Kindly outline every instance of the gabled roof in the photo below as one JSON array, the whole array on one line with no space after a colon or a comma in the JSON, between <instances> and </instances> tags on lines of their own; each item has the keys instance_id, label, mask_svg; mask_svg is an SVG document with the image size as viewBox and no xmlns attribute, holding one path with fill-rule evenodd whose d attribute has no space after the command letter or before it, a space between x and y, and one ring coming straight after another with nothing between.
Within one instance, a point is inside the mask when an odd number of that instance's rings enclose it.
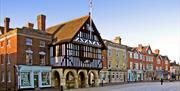
<instances>
[{"instance_id":1,"label":"gabled roof","mask_svg":"<svg viewBox=\"0 0 180 91\"><path fill-rule=\"evenodd\" d=\"M53 35L53 44L56 43L66 42L70 42L72 39L80 29L87 20L88 20L89 16L89 15L85 16L69 21L61 24L60 24L50 27L46 30L47 32Z\"/></svg>"},{"instance_id":2,"label":"gabled roof","mask_svg":"<svg viewBox=\"0 0 180 91\"><path fill-rule=\"evenodd\" d=\"M167 60L170 61L168 57L169 56L161 56L162 58Z\"/></svg>"}]
</instances>

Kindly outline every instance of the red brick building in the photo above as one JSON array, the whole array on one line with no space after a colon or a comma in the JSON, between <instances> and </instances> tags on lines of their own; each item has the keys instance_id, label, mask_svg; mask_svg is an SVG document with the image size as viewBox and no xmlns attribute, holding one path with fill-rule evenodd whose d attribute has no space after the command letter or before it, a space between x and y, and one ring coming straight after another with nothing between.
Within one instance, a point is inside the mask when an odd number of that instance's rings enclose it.
<instances>
[{"instance_id":1,"label":"red brick building","mask_svg":"<svg viewBox=\"0 0 180 91\"><path fill-rule=\"evenodd\" d=\"M143 57L145 57L139 50L138 52L138 48L134 48L130 47L128 49L128 81L139 81L144 80L144 76L145 64L145 58Z\"/></svg>"},{"instance_id":2,"label":"red brick building","mask_svg":"<svg viewBox=\"0 0 180 91\"><path fill-rule=\"evenodd\" d=\"M51 66L49 66L49 55L48 46L51 42L51 35L45 32L45 18L47 18L43 15L39 15L37 18L38 24L38 29L34 29L32 23L28 23L27 25L22 28L9 28L10 18L5 18L4 22L4 26L0 26L0 86L0 91L13 90L18 89L37 88L50 87L51 85L51 73L50 75L51 70Z\"/></svg>"}]
</instances>

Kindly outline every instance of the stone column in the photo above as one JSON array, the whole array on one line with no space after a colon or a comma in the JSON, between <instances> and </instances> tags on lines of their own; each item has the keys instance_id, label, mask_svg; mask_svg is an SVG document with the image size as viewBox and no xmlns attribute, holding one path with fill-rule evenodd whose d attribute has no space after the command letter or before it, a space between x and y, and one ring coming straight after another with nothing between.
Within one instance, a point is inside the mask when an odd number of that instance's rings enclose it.
<instances>
[{"instance_id":1,"label":"stone column","mask_svg":"<svg viewBox=\"0 0 180 91\"><path fill-rule=\"evenodd\" d=\"M64 77L59 78L61 79L60 82L60 86L63 86L64 89L67 89L66 84L66 80L65 79L67 78Z\"/></svg>"},{"instance_id":2,"label":"stone column","mask_svg":"<svg viewBox=\"0 0 180 91\"><path fill-rule=\"evenodd\" d=\"M88 76L85 76L85 87L89 87L88 80Z\"/></svg>"},{"instance_id":3,"label":"stone column","mask_svg":"<svg viewBox=\"0 0 180 91\"><path fill-rule=\"evenodd\" d=\"M75 76L75 81L74 88L78 88L78 76Z\"/></svg>"},{"instance_id":4,"label":"stone column","mask_svg":"<svg viewBox=\"0 0 180 91\"><path fill-rule=\"evenodd\" d=\"M95 87L98 87L99 85L99 79L95 77Z\"/></svg>"}]
</instances>

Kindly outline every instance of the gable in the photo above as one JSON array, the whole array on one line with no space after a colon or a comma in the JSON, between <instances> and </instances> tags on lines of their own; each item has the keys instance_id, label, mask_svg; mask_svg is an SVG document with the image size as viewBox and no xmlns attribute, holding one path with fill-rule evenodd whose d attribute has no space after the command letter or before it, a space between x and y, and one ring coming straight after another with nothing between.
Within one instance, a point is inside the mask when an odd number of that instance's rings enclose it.
<instances>
[{"instance_id":1,"label":"gable","mask_svg":"<svg viewBox=\"0 0 180 91\"><path fill-rule=\"evenodd\" d=\"M146 53L150 55L152 54L152 51L149 45L146 50Z\"/></svg>"},{"instance_id":2,"label":"gable","mask_svg":"<svg viewBox=\"0 0 180 91\"><path fill-rule=\"evenodd\" d=\"M101 47L105 46L103 41L101 37L100 36L99 32L98 32L96 27L94 23L93 22L92 20L92 28L89 23L90 22L89 17L86 22L85 22L81 28L77 33L72 40L72 42L83 44L87 45L91 45L97 47Z\"/></svg>"}]
</instances>

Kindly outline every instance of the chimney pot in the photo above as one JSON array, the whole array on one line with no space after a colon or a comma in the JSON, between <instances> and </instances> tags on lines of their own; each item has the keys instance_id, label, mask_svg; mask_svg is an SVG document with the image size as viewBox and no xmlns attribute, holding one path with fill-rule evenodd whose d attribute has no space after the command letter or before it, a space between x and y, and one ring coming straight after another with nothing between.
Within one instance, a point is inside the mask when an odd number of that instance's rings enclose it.
<instances>
[{"instance_id":1,"label":"chimney pot","mask_svg":"<svg viewBox=\"0 0 180 91\"><path fill-rule=\"evenodd\" d=\"M4 19L4 34L8 32L9 30L9 28L10 18L6 17Z\"/></svg>"},{"instance_id":2,"label":"chimney pot","mask_svg":"<svg viewBox=\"0 0 180 91\"><path fill-rule=\"evenodd\" d=\"M41 14L42 15L38 15L37 18L37 22L38 30L43 31L45 31L46 25L46 16Z\"/></svg>"}]
</instances>

